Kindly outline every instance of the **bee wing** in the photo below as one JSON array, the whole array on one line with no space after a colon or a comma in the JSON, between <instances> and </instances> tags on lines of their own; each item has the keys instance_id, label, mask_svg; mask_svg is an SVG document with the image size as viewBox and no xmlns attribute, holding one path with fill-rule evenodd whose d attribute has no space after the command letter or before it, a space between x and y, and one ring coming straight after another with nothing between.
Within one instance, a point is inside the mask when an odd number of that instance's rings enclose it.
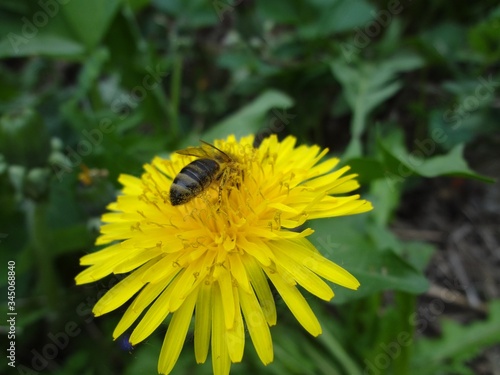
<instances>
[{"instance_id":1,"label":"bee wing","mask_svg":"<svg viewBox=\"0 0 500 375\"><path fill-rule=\"evenodd\" d=\"M200 140L202 144L201 147L208 155L210 155L217 160L226 162L232 159L231 158L227 153L226 153L215 146L202 140Z\"/></svg>"},{"instance_id":2,"label":"bee wing","mask_svg":"<svg viewBox=\"0 0 500 375\"><path fill-rule=\"evenodd\" d=\"M176 151L176 153L189 156L193 156L203 158L211 157L211 155L207 153L207 151L201 147L188 147L188 148Z\"/></svg>"},{"instance_id":3,"label":"bee wing","mask_svg":"<svg viewBox=\"0 0 500 375\"><path fill-rule=\"evenodd\" d=\"M231 158L224 152L213 145L204 141L201 141L202 143L201 147L189 147L185 149L176 151L178 153L183 155L192 156L203 158L212 158L221 161L227 161Z\"/></svg>"}]
</instances>

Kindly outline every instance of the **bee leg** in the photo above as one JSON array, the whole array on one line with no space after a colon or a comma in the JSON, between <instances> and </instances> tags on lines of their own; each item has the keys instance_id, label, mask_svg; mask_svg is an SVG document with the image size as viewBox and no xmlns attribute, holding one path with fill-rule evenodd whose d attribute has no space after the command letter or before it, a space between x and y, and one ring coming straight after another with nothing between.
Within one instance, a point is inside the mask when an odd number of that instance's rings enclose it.
<instances>
[{"instance_id":1,"label":"bee leg","mask_svg":"<svg viewBox=\"0 0 500 375\"><path fill-rule=\"evenodd\" d=\"M219 212L222 202L222 198L223 190L227 183L229 178L228 170L225 170L220 177L219 187L218 192L218 204L216 212Z\"/></svg>"},{"instance_id":2,"label":"bee leg","mask_svg":"<svg viewBox=\"0 0 500 375\"><path fill-rule=\"evenodd\" d=\"M241 176L238 177L240 177L238 181L236 183L236 187L239 189L242 184L242 182L244 179L244 170L241 171Z\"/></svg>"},{"instance_id":3,"label":"bee leg","mask_svg":"<svg viewBox=\"0 0 500 375\"><path fill-rule=\"evenodd\" d=\"M218 195L218 202L216 212L219 213L222 201L222 186L219 186Z\"/></svg>"}]
</instances>

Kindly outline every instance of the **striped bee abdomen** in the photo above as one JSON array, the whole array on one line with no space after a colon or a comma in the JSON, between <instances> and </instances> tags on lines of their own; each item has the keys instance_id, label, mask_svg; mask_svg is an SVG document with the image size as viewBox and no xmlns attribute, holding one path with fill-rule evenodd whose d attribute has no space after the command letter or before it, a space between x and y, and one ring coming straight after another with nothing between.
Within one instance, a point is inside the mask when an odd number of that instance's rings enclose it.
<instances>
[{"instance_id":1,"label":"striped bee abdomen","mask_svg":"<svg viewBox=\"0 0 500 375\"><path fill-rule=\"evenodd\" d=\"M186 203L198 195L211 184L211 183L217 176L221 166L214 160L204 158L195 160L183 168L174 179L170 189L170 198L171 204L175 206Z\"/></svg>"}]
</instances>

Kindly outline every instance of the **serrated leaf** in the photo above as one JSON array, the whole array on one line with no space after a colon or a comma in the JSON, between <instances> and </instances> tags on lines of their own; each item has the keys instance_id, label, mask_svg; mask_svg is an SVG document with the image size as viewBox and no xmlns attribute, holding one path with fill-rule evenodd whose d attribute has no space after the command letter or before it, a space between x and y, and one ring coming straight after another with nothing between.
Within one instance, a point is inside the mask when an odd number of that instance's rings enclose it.
<instances>
[{"instance_id":1,"label":"serrated leaf","mask_svg":"<svg viewBox=\"0 0 500 375\"><path fill-rule=\"evenodd\" d=\"M497 343L500 336L500 300L490 302L488 318L486 321L475 322L469 325L463 325L459 323L448 320L443 322L441 338L437 339L422 339L417 342L412 368L419 369L417 373L420 375L439 373L438 369L446 363L459 361L462 363L472 358L481 350Z\"/></svg>"},{"instance_id":2,"label":"serrated leaf","mask_svg":"<svg viewBox=\"0 0 500 375\"><path fill-rule=\"evenodd\" d=\"M187 146L198 143L200 138L209 142L215 139L224 138L233 133L237 138L243 136L257 132L263 125L267 112L273 108L286 109L293 105L292 99L286 95L276 90L267 90L251 102L233 114L227 117L212 128L204 133L201 137L193 135L182 143Z\"/></svg>"},{"instance_id":3,"label":"serrated leaf","mask_svg":"<svg viewBox=\"0 0 500 375\"><path fill-rule=\"evenodd\" d=\"M437 146L436 142L431 137L417 143L419 150L411 154L407 152L403 145L403 135L399 130L386 137L378 139L378 144L382 152L387 177L395 181L401 181L413 174L428 178L440 176L451 176L475 179L486 182L494 182L494 180L485 176L479 175L470 169L463 157L463 153L465 145L461 144L454 147L448 154L431 157L424 159L419 156L425 154L430 155L435 152Z\"/></svg>"},{"instance_id":4,"label":"serrated leaf","mask_svg":"<svg viewBox=\"0 0 500 375\"><path fill-rule=\"evenodd\" d=\"M419 57L411 55L396 56L392 59L381 63L361 63L354 67L349 65L349 62L339 60L332 62L330 66L335 77L340 83L344 91L344 95L353 112L353 120L351 126L352 135L354 139L359 138L366 126L367 117L372 110L396 93L401 88L402 84L396 80L398 73L415 69L422 65L423 61Z\"/></svg>"}]
</instances>

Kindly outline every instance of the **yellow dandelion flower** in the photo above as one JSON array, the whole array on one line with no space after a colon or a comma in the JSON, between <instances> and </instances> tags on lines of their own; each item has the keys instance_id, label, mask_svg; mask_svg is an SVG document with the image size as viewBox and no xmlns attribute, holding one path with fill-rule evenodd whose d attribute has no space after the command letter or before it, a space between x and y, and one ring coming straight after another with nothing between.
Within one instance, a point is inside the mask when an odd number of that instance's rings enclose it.
<instances>
[{"instance_id":1,"label":"yellow dandelion flower","mask_svg":"<svg viewBox=\"0 0 500 375\"><path fill-rule=\"evenodd\" d=\"M141 178L122 174L119 180L124 186L123 194L107 207L112 212L102 215L103 226L96 245L108 245L104 249L81 257L81 265L89 266L76 277L77 284L94 282L110 274L130 273L99 300L92 311L97 316L110 312L133 298L113 334L115 340L139 320L130 336L130 344L135 345L147 338L167 317L171 317L162 347L158 365L158 373L169 374L179 356L194 315L194 349L196 362L204 363L211 348L214 375L229 374L231 363L242 361L245 342L245 326L260 359L266 365L273 361L273 346L269 327L276 324L276 307L270 287L271 282L294 316L313 337L321 334L321 327L314 313L299 290L298 285L326 302L333 298L334 293L324 279L351 289L357 289L360 283L350 273L321 255L307 238L313 232L310 228L298 230L307 220L362 213L372 209L371 204L357 195L343 195L359 187L354 174L346 175L348 166L332 171L339 159L322 160L328 151L317 146L295 146L296 138L289 136L280 142L275 135L265 139L257 149L252 146L254 137L249 135L237 141L233 135L224 140L217 140L214 145L230 158L217 176L205 189L198 189L197 196L188 201L183 196L171 191L173 180L185 166L197 159L193 147L182 154L174 153L168 161L158 157L144 167L145 171ZM191 191L203 184L201 180L194 183L184 177L181 185ZM207 171L197 168L194 179Z\"/></svg>"}]
</instances>

